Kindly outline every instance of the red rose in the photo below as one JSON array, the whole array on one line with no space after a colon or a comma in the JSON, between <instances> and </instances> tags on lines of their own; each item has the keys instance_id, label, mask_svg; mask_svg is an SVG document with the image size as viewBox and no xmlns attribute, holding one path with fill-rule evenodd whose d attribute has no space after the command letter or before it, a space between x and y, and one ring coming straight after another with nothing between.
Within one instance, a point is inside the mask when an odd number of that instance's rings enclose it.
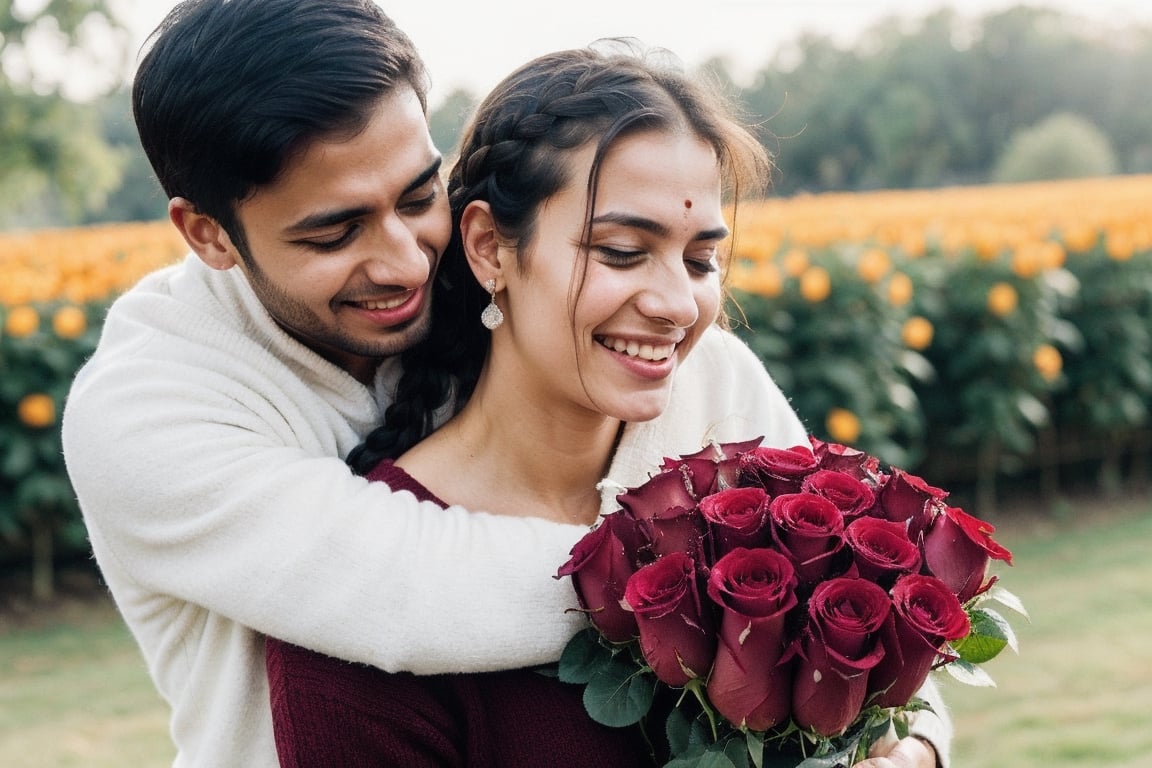
<instances>
[{"instance_id":1,"label":"red rose","mask_svg":"<svg viewBox=\"0 0 1152 768\"><path fill-rule=\"evenodd\" d=\"M924 535L923 547L925 564L929 572L939 578L957 594L961 602L965 602L978 593L984 585L985 576L990 559L1002 560L1011 565L1011 553L992 539L995 528L991 524L974 517L955 507L944 507Z\"/></svg>"},{"instance_id":2,"label":"red rose","mask_svg":"<svg viewBox=\"0 0 1152 768\"><path fill-rule=\"evenodd\" d=\"M622 543L613 532L611 519L621 515L617 512L605 517L599 526L584 536L573 548L571 559L558 570L557 578L571 576L580 605L589 615L590 620L607 639L613 642L624 642L636 636L638 631L634 614L621 606L620 602L624 595L625 586L634 569Z\"/></svg>"},{"instance_id":3,"label":"red rose","mask_svg":"<svg viewBox=\"0 0 1152 768\"><path fill-rule=\"evenodd\" d=\"M708 697L715 708L732 723L755 730L765 730L786 720L790 710L791 664L778 664L786 648L785 614L797 604L794 569L789 560L775 550L736 548L716 562L710 573L707 588L708 595L722 610L718 646L714 665L707 684Z\"/></svg>"},{"instance_id":4,"label":"red rose","mask_svg":"<svg viewBox=\"0 0 1152 768\"><path fill-rule=\"evenodd\" d=\"M661 467L662 472L680 468L687 478L694 497L700 499L715 492L738 485L740 466L740 455L759 446L763 437L747 441L723 444L711 443L696 453L682 456L677 460L666 458Z\"/></svg>"},{"instance_id":5,"label":"red rose","mask_svg":"<svg viewBox=\"0 0 1152 768\"><path fill-rule=\"evenodd\" d=\"M862 451L839 444L826 442L810 435L809 440L820 468L841 472L861 480L875 478L878 473L879 463L878 459Z\"/></svg>"},{"instance_id":6,"label":"red rose","mask_svg":"<svg viewBox=\"0 0 1152 768\"><path fill-rule=\"evenodd\" d=\"M877 583L886 588L890 586L899 574L917 572L921 563L920 549L909 539L906 524L868 517L861 517L850 523L845 530L845 540L852 551L859 575Z\"/></svg>"},{"instance_id":7,"label":"red rose","mask_svg":"<svg viewBox=\"0 0 1152 768\"><path fill-rule=\"evenodd\" d=\"M743 485L760 484L772 498L782 494L799 492L803 478L817 469L815 456L808 447L797 446L787 449L770 448L762 447L746 452L741 457L741 474L744 479Z\"/></svg>"},{"instance_id":8,"label":"red rose","mask_svg":"<svg viewBox=\"0 0 1152 768\"><path fill-rule=\"evenodd\" d=\"M884 648L875 637L891 612L891 600L881 587L865 579L840 577L823 582L816 587L808 603L808 623L803 634L799 651L801 658L794 675L792 719L802 728L811 728L824 737L841 733L860 713L867 693L868 673L884 656Z\"/></svg>"},{"instance_id":9,"label":"red rose","mask_svg":"<svg viewBox=\"0 0 1152 768\"><path fill-rule=\"evenodd\" d=\"M892 614L882 634L886 655L869 674L869 692L881 692L873 702L881 707L904 706L923 684L944 644L965 637L970 629L969 619L955 594L939 578L910 574L899 577L891 591Z\"/></svg>"},{"instance_id":10,"label":"red rose","mask_svg":"<svg viewBox=\"0 0 1152 768\"><path fill-rule=\"evenodd\" d=\"M696 508L697 502L691 493L689 480L678 468L655 475L639 487L618 495L617 500L626 513L640 522L647 531L652 554L656 557L673 552L685 552L694 555L700 551L704 523Z\"/></svg>"},{"instance_id":11,"label":"red rose","mask_svg":"<svg viewBox=\"0 0 1152 768\"><path fill-rule=\"evenodd\" d=\"M823 496L833 502L846 518L855 518L867 512L875 502L875 493L868 484L842 471L823 469L816 471L804 478L801 488L802 492L812 493Z\"/></svg>"},{"instance_id":12,"label":"red rose","mask_svg":"<svg viewBox=\"0 0 1152 768\"><path fill-rule=\"evenodd\" d=\"M815 494L796 493L780 495L772 499L769 505L769 512L772 520L771 535L779 547L793 562L801 584L812 584L829 576L833 570L832 557L843 548L844 519L841 513L831 501Z\"/></svg>"},{"instance_id":13,"label":"red rose","mask_svg":"<svg viewBox=\"0 0 1152 768\"><path fill-rule=\"evenodd\" d=\"M909 523L909 536L914 541L918 541L921 533L930 521L941 501L947 497L947 492L929 485L922 479L898 469L893 469L891 474L885 478L878 495L878 502L871 514L892 521Z\"/></svg>"},{"instance_id":14,"label":"red rose","mask_svg":"<svg viewBox=\"0 0 1152 768\"><path fill-rule=\"evenodd\" d=\"M708 675L715 653L716 637L701 601L697 585L696 566L692 558L682 553L671 553L636 571L626 584L624 600L636 616L641 651L657 677L670 686L681 687L691 679Z\"/></svg>"},{"instance_id":15,"label":"red rose","mask_svg":"<svg viewBox=\"0 0 1152 768\"><path fill-rule=\"evenodd\" d=\"M768 523L768 496L761 487L733 488L719 491L700 500L699 509L711 533L713 558L717 560L736 547L757 547L766 544L769 538Z\"/></svg>"}]
</instances>

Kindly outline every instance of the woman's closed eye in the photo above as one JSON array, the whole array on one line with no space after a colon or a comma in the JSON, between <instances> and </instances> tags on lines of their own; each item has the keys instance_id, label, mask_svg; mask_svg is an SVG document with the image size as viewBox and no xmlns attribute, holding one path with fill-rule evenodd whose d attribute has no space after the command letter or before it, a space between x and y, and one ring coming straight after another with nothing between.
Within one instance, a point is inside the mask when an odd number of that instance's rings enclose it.
<instances>
[{"instance_id":1,"label":"woman's closed eye","mask_svg":"<svg viewBox=\"0 0 1152 768\"><path fill-rule=\"evenodd\" d=\"M704 276L709 275L718 271L718 266L716 262L716 253L715 249L711 249L705 254L686 256L684 260L689 270L700 276Z\"/></svg>"},{"instance_id":2,"label":"woman's closed eye","mask_svg":"<svg viewBox=\"0 0 1152 768\"><path fill-rule=\"evenodd\" d=\"M609 266L619 268L626 268L638 264L646 254L645 250L620 248L609 246L594 246L593 250L597 253L598 260Z\"/></svg>"}]
</instances>

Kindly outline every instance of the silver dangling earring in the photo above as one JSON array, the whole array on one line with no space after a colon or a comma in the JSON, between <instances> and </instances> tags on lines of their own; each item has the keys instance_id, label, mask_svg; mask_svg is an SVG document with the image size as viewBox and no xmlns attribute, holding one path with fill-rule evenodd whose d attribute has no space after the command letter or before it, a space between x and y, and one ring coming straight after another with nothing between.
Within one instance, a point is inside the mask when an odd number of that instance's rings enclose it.
<instances>
[{"instance_id":1,"label":"silver dangling earring","mask_svg":"<svg viewBox=\"0 0 1152 768\"><path fill-rule=\"evenodd\" d=\"M490 331L494 330L504 323L504 314L496 304L494 300L496 289L496 280L490 279L485 282L484 287L491 297L490 303L483 310L481 316L481 323Z\"/></svg>"}]
</instances>

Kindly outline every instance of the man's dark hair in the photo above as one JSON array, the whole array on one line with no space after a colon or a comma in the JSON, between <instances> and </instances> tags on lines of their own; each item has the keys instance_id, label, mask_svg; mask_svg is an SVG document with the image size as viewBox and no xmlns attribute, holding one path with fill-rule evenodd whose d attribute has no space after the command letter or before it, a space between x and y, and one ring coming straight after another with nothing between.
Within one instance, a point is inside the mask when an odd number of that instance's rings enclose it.
<instances>
[{"instance_id":1,"label":"man's dark hair","mask_svg":"<svg viewBox=\"0 0 1152 768\"><path fill-rule=\"evenodd\" d=\"M255 189L274 181L292 157L321 137L355 136L367 124L374 106L397 86L410 86L425 104L428 80L421 59L408 37L370 0L185 0L172 10L152 35L132 86L132 106L141 143L167 196L187 198L199 212L220 222L244 258L248 258L246 240L235 207Z\"/></svg>"}]
</instances>

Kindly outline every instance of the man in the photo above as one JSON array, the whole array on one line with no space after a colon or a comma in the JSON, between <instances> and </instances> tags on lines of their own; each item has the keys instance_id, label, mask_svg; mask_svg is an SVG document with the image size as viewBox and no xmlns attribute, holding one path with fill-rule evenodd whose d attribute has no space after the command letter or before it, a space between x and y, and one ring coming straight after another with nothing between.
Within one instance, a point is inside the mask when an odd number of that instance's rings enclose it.
<instances>
[{"instance_id":1,"label":"man","mask_svg":"<svg viewBox=\"0 0 1152 768\"><path fill-rule=\"evenodd\" d=\"M262 636L271 635L339 658L418 673L503 669L551 661L582 624L569 583L551 578L584 530L537 520L439 509L353 475L341 459L379 422L397 376L395 355L422 336L430 313L428 283L449 240L450 217L424 115L425 74L412 43L368 0L188 0L172 11L155 35L134 82L133 106L141 141L170 200L169 216L193 252L183 263L147 277L109 310L99 349L76 379L64 416L65 454L100 568L146 659L157 688L170 704L177 766L275 766ZM627 432L611 476L632 485L660 460L654 444L670 453L691 451L740 398L771 402L782 415L771 438L780 445L803 441L803 429L763 370L733 384L723 361L701 359L695 364L716 366L725 397L672 399L678 417Z\"/></svg>"}]
</instances>

